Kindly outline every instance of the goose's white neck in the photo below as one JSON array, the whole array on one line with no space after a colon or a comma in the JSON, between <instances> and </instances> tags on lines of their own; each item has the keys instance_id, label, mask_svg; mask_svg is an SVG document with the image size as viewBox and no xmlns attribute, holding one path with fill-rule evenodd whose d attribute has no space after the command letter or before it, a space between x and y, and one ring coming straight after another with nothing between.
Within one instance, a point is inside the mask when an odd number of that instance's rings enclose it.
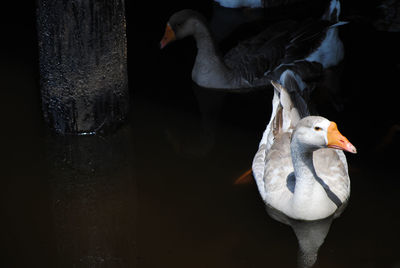
<instances>
[{"instance_id":1,"label":"goose's white neck","mask_svg":"<svg viewBox=\"0 0 400 268\"><path fill-rule=\"evenodd\" d=\"M196 24L196 28L193 34L194 38L195 38L198 51L198 54L206 55L213 54L217 54L217 52L216 45L212 36L208 28L203 24L199 22Z\"/></svg>"},{"instance_id":2,"label":"goose's white neck","mask_svg":"<svg viewBox=\"0 0 400 268\"><path fill-rule=\"evenodd\" d=\"M204 87L219 88L232 88L232 74L230 69L226 66L218 52L218 50L214 40L210 32L206 26L201 24L198 24L195 31L193 35L195 39L198 51L196 57L192 72L192 79L199 85Z\"/></svg>"},{"instance_id":3,"label":"goose's white neck","mask_svg":"<svg viewBox=\"0 0 400 268\"><path fill-rule=\"evenodd\" d=\"M331 201L323 187L317 180L318 177L315 170L313 162L313 153L316 148L306 148L297 141L296 137L293 137L291 144L291 154L296 181L293 195L291 207L294 218L309 220L325 218L332 214L337 208L335 204Z\"/></svg>"}]
</instances>

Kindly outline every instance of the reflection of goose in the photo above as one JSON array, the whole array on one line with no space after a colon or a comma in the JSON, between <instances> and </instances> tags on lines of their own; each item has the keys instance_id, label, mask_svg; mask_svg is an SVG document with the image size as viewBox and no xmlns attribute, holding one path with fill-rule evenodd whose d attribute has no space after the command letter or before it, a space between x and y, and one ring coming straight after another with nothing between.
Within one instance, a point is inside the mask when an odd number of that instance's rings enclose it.
<instances>
[{"instance_id":1,"label":"reflection of goose","mask_svg":"<svg viewBox=\"0 0 400 268\"><path fill-rule=\"evenodd\" d=\"M304 221L294 220L290 218L276 210L272 208L267 206L267 211L270 216L276 220L283 223L291 226L297 238L299 247L298 254L298 268L308 268L313 266L316 262L318 255L319 248L321 247L329 231L333 218L334 217L329 217L321 220L311 221Z\"/></svg>"},{"instance_id":2,"label":"reflection of goose","mask_svg":"<svg viewBox=\"0 0 400 268\"><path fill-rule=\"evenodd\" d=\"M325 238L327 235L332 222L332 217L321 220L313 221L299 221L291 220L291 226L293 229L298 240L299 245L298 258L298 267L301 268L312 267L315 263L317 259L318 255L318 251L321 246L324 242Z\"/></svg>"},{"instance_id":3,"label":"reflection of goose","mask_svg":"<svg viewBox=\"0 0 400 268\"><path fill-rule=\"evenodd\" d=\"M339 132L335 123L319 116L308 116L308 108L300 94L303 83L296 74L288 70L283 73L281 81L285 87L273 82L275 89L273 100L273 109L271 119L264 133L257 152L253 161L253 173L260 193L265 203L292 218L303 220L315 220L325 218L333 214L339 214L344 208L350 193L350 183L345 155L341 150L356 153L355 147L343 136Z\"/></svg>"},{"instance_id":4,"label":"reflection of goose","mask_svg":"<svg viewBox=\"0 0 400 268\"><path fill-rule=\"evenodd\" d=\"M227 93L215 91L199 89L194 83L192 88L197 101L200 114L200 118L196 120L192 118L188 118L186 114L173 114L174 121L179 120L178 124L174 127L168 126L166 130L167 139L176 152L187 157L204 157L212 150L215 144L216 134L216 130L220 116L221 107L222 107Z\"/></svg>"},{"instance_id":5,"label":"reflection of goose","mask_svg":"<svg viewBox=\"0 0 400 268\"><path fill-rule=\"evenodd\" d=\"M295 21L285 21L274 24L255 37L242 42L228 52L222 59L219 54L214 39L211 34L204 17L200 14L192 10L182 10L172 15L167 24L165 33L161 43L162 48L175 39L181 39L187 36L193 36L196 40L198 51L192 71L192 80L201 87L232 89L257 87L269 85L270 77L276 70L286 66L290 66L299 61L303 60L319 62L325 68L335 65L343 59L343 46L337 35L337 26L342 25L338 20L338 15L340 11L340 3L336 0L332 0L331 5L322 20L309 19L300 23Z\"/></svg>"}]
</instances>

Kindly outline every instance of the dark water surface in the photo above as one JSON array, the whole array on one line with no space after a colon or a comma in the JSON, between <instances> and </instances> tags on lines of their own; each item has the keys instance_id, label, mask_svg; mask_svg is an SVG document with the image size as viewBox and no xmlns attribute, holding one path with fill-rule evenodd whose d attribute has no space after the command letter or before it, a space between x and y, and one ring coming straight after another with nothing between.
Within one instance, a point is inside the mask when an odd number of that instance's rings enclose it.
<instances>
[{"instance_id":1,"label":"dark water surface","mask_svg":"<svg viewBox=\"0 0 400 268\"><path fill-rule=\"evenodd\" d=\"M177 42L160 51L158 47L168 16L186 6L202 11L210 18L213 14L211 3L185 6L167 2L155 6L150 2L146 4L127 3L129 75L131 98L131 110L127 124L113 135L85 137L62 137L52 134L43 122L40 106L37 56L33 5L14 9L21 12L20 20L5 23L1 68L1 176L0 196L1 217L0 226L1 250L0 267L296 267L307 262L319 248L316 267L400 267L399 166L399 57L399 37L397 33L377 32L363 15L369 13L355 5L343 4L343 10L358 20L342 28L341 33L346 48L346 60L341 68L342 77L333 81L339 85L340 92L337 103L344 109L337 112L321 93L317 107L321 115L337 122L339 129L358 148L358 155L347 155L352 186L351 200L343 215L332 222L310 225L294 223L290 227L272 219L267 213L254 183L238 186L233 184L234 180L249 168L270 115L272 92L263 91L242 95L201 90L192 84L190 77L196 46L191 38ZM298 236L306 252L299 252ZM144 13L149 14L145 19L138 16Z\"/></svg>"}]
</instances>

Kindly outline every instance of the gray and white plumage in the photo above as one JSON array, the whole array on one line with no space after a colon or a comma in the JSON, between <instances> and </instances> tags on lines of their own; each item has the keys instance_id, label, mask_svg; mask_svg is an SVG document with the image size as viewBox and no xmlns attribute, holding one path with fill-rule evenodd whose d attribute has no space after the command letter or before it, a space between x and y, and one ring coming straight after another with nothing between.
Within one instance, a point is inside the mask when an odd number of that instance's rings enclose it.
<instances>
[{"instance_id":1,"label":"gray and white plumage","mask_svg":"<svg viewBox=\"0 0 400 268\"><path fill-rule=\"evenodd\" d=\"M332 123L328 120L319 116L309 116L307 104L302 95L302 91L292 86L299 78L291 71L285 71L282 75L281 82L284 86L274 83L275 90L273 101L273 110L270 121L264 133L253 161L253 174L257 184L260 195L266 204L280 211L291 218L305 220L315 220L325 218L331 215L339 215L346 205L350 194L350 182L346 158L342 150L327 148L326 134L322 134ZM315 131L315 136L313 130L317 126L324 131ZM351 147L352 152L355 152L355 148Z\"/></svg>"},{"instance_id":2,"label":"gray and white plumage","mask_svg":"<svg viewBox=\"0 0 400 268\"><path fill-rule=\"evenodd\" d=\"M192 80L200 86L208 88L227 89L253 88L268 85L275 76L280 76L283 71L294 67L299 62L308 61L321 67L309 69L312 73L306 75L316 77L321 75L322 69L336 64L343 59L343 46L337 34L337 26L342 25L335 20L321 19L310 19L300 22L290 20L279 22L268 27L258 35L244 41L240 42L223 56L219 52L215 41L204 17L198 12L191 10L182 10L172 15L168 23L178 40L190 35L195 38L198 50L192 71ZM340 3L335 0L331 1Z\"/></svg>"}]
</instances>

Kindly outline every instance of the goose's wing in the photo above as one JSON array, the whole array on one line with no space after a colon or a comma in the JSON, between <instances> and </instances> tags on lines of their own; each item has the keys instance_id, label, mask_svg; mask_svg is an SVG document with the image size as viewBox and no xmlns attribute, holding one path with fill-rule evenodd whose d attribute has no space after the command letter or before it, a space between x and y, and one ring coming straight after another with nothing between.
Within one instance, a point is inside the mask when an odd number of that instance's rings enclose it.
<instances>
[{"instance_id":1,"label":"goose's wing","mask_svg":"<svg viewBox=\"0 0 400 268\"><path fill-rule=\"evenodd\" d=\"M276 136L273 144L266 153L264 163L264 171L262 179L264 188L263 187L264 194L263 199L267 204L271 204L275 209L282 210L279 205L285 206L285 204L293 194L295 180L290 175L294 172L290 150L290 144L291 132L285 132Z\"/></svg>"},{"instance_id":2,"label":"goose's wing","mask_svg":"<svg viewBox=\"0 0 400 268\"><path fill-rule=\"evenodd\" d=\"M288 43L285 49L286 54L282 62L284 64L290 63L296 60L305 58L318 48L321 44L325 37L328 30L330 26L335 23L323 20L313 19L310 18L300 23L295 31L292 32Z\"/></svg>"},{"instance_id":3,"label":"goose's wing","mask_svg":"<svg viewBox=\"0 0 400 268\"><path fill-rule=\"evenodd\" d=\"M224 57L224 63L241 77L245 78L250 84L256 84L264 85L269 79L273 79L273 76L279 76L285 69L295 69L296 73L302 70L313 70L313 77L317 71L319 76L323 68L312 66L304 66L304 59L319 47L325 37L327 30L333 23L328 21L313 19L309 19L300 23L290 20L277 23L272 25L256 36L240 43L229 51ZM300 62L300 68L296 67L297 62ZM274 71L278 74L271 75Z\"/></svg>"},{"instance_id":4,"label":"goose's wing","mask_svg":"<svg viewBox=\"0 0 400 268\"><path fill-rule=\"evenodd\" d=\"M313 61L302 60L298 60L288 64L282 64L280 65L270 72L266 73L266 77L273 81L280 81L283 71L290 70L295 73L300 77L302 81L306 82L309 85L318 82L321 77L322 79L323 73L323 67L321 63Z\"/></svg>"},{"instance_id":5,"label":"goose's wing","mask_svg":"<svg viewBox=\"0 0 400 268\"><path fill-rule=\"evenodd\" d=\"M273 69L280 64L286 53L285 48L290 36L291 30L292 32L296 25L295 21L284 21L273 25L254 37L241 42L225 54L224 59L225 64L235 72L251 83L255 80L261 78L267 70Z\"/></svg>"},{"instance_id":6,"label":"goose's wing","mask_svg":"<svg viewBox=\"0 0 400 268\"><path fill-rule=\"evenodd\" d=\"M278 124L282 115L282 111L278 111L278 115L268 126L271 131L270 133L264 132L265 137L262 138L266 141L265 142L261 142L257 152L254 157L252 166L253 174L261 196L264 201L270 203L266 199L270 196L272 192L278 194L282 191L288 191L286 185L287 181L285 179L293 170L290 152L290 140L291 132L277 133L274 136L274 130L276 133L276 129L273 125Z\"/></svg>"},{"instance_id":7,"label":"goose's wing","mask_svg":"<svg viewBox=\"0 0 400 268\"><path fill-rule=\"evenodd\" d=\"M314 152L313 158L315 169L318 175L323 181L323 182L334 195L339 199L341 203L340 205L346 203L349 196L350 190L350 179L349 179L347 163L344 153L340 150L328 149L321 149Z\"/></svg>"}]
</instances>

